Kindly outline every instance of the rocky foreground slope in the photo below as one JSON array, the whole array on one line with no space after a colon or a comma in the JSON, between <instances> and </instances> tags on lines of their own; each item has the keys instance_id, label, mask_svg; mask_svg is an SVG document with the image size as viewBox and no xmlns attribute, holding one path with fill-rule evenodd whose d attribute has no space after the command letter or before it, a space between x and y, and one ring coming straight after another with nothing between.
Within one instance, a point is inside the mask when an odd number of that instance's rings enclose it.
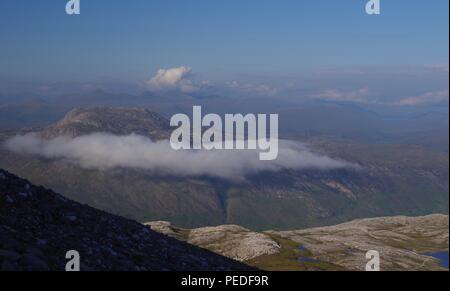
<instances>
[{"instance_id":1,"label":"rocky foreground slope","mask_svg":"<svg viewBox=\"0 0 450 291\"><path fill-rule=\"evenodd\" d=\"M260 233L236 226L226 226L203 228L191 230L177 228L166 222L153 222L148 224L155 230L235 259L268 270L364 270L367 263L366 254L370 249L380 252L381 270L443 270L439 261L425 254L448 250L449 246L449 217L445 215L432 215L423 217L392 217L358 220L335 226L294 231L271 231Z\"/></svg>"},{"instance_id":2,"label":"rocky foreground slope","mask_svg":"<svg viewBox=\"0 0 450 291\"><path fill-rule=\"evenodd\" d=\"M65 270L66 261L65 256L67 251L76 250L80 253L81 263L81 270L186 270L190 271L205 270L250 270L254 269L240 263L158 233L139 223L116 216L76 203L42 187L35 187L28 182L0 169L0 270Z\"/></svg>"}]
</instances>

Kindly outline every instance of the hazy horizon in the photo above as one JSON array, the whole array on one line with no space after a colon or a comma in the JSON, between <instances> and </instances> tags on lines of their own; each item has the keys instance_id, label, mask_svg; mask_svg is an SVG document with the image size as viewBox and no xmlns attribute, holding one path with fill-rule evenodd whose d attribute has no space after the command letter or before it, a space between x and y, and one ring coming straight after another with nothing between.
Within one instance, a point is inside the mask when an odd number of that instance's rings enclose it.
<instances>
[{"instance_id":1,"label":"hazy horizon","mask_svg":"<svg viewBox=\"0 0 450 291\"><path fill-rule=\"evenodd\" d=\"M64 11L65 1L19 1L3 1L0 5L0 57L0 98L11 96L47 97L68 94L87 94L100 90L113 93L138 95L148 91L158 95L186 94L195 98L216 97L257 97L302 100L320 100L377 106L382 105L407 107L434 104L448 105L448 0L437 0L425 3L421 1L383 1L381 16L370 16L365 13L366 0L326 1L285 1L281 4L268 1L228 1L223 3L168 1L82 1L81 15L67 16Z\"/></svg>"}]
</instances>

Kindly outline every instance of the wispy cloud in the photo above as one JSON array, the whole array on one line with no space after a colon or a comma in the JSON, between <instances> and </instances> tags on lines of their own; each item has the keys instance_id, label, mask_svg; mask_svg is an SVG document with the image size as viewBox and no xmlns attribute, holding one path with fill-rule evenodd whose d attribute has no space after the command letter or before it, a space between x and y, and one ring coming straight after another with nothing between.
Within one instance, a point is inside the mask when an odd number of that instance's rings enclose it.
<instances>
[{"instance_id":1,"label":"wispy cloud","mask_svg":"<svg viewBox=\"0 0 450 291\"><path fill-rule=\"evenodd\" d=\"M228 83L228 86L232 89L245 93L253 95L264 96L273 96L277 94L278 93L278 89L269 85L265 84L242 83L238 81L233 81Z\"/></svg>"},{"instance_id":2,"label":"wispy cloud","mask_svg":"<svg viewBox=\"0 0 450 291\"><path fill-rule=\"evenodd\" d=\"M439 72L449 73L449 64L428 64L423 67L427 70Z\"/></svg>"},{"instance_id":3,"label":"wispy cloud","mask_svg":"<svg viewBox=\"0 0 450 291\"><path fill-rule=\"evenodd\" d=\"M449 99L449 92L448 90L446 91L442 91L428 92L422 95L405 98L397 102L394 102L393 105L402 106L415 106L425 104L433 103L437 103L447 101L448 103Z\"/></svg>"},{"instance_id":4,"label":"wispy cloud","mask_svg":"<svg viewBox=\"0 0 450 291\"><path fill-rule=\"evenodd\" d=\"M118 136L107 134L97 133L75 138L60 137L55 139L49 140L42 139L34 135L17 136L7 141L4 146L11 151L22 154L29 154L54 159L62 159L84 168L104 170L118 168L129 168L146 170L161 174L179 176L209 176L238 181L249 175L255 174L265 171L277 172L286 169L300 170L305 169L311 169L326 170L353 167L350 163L333 159L329 157L313 153L300 143L289 141L280 141L279 158L273 161L259 161L258 151L244 150L224 151L220 150L212 151L173 151L168 141L162 141L154 142L145 137L136 135Z\"/></svg>"},{"instance_id":5,"label":"wispy cloud","mask_svg":"<svg viewBox=\"0 0 450 291\"><path fill-rule=\"evenodd\" d=\"M369 97L369 89L366 87L360 89L351 91L344 91L336 89L326 90L320 92L315 94L311 95L311 98L316 99L330 101L342 102L363 103L371 105L400 106L417 106L422 105L442 102L449 101L449 90L435 91L431 91L420 95L414 96L409 97L394 101L380 101Z\"/></svg>"},{"instance_id":6,"label":"wispy cloud","mask_svg":"<svg viewBox=\"0 0 450 291\"><path fill-rule=\"evenodd\" d=\"M366 103L370 101L367 98L370 90L366 87L360 89L352 91L344 91L336 89L330 89L322 91L311 96L314 99L319 99L321 100L332 101L349 102Z\"/></svg>"}]
</instances>

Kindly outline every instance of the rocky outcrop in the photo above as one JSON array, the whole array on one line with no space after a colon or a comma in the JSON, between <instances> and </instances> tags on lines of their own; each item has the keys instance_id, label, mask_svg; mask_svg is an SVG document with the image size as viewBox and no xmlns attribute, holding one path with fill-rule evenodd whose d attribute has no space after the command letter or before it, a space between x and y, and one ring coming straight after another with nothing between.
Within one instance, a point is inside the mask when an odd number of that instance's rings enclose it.
<instances>
[{"instance_id":1,"label":"rocky outcrop","mask_svg":"<svg viewBox=\"0 0 450 291\"><path fill-rule=\"evenodd\" d=\"M186 241L191 244L205 248L214 252L236 260L244 262L265 255L277 254L280 250L280 245L265 234L251 231L242 227L234 225L226 225L214 227L207 227L190 230L175 227L169 222L160 221L147 223L154 230L172 237Z\"/></svg>"},{"instance_id":2,"label":"rocky outcrop","mask_svg":"<svg viewBox=\"0 0 450 291\"><path fill-rule=\"evenodd\" d=\"M81 261L81 270L120 270L141 271L150 270L161 271L170 270L193 271L224 270L252 270L254 269L229 259L158 233L139 223L106 213L69 200L60 195L41 187L35 187L28 182L4 171L0 170L0 270L54 270L63 271L67 262L65 256L68 251L75 250L79 252Z\"/></svg>"},{"instance_id":3,"label":"rocky outcrop","mask_svg":"<svg viewBox=\"0 0 450 291\"><path fill-rule=\"evenodd\" d=\"M224 226L199 228L191 231L189 234L188 242L192 244L206 248L215 252L239 261L248 261L263 255L269 255L277 253L280 251L280 246L266 234L254 232L238 226L232 225L226 225Z\"/></svg>"}]
</instances>

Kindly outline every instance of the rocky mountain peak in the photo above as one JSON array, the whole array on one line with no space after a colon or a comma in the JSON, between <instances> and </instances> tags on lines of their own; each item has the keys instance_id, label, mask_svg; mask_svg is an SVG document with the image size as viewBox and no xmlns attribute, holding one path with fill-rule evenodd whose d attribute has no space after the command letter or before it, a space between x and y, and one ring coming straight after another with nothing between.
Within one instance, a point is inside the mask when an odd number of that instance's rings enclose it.
<instances>
[{"instance_id":1,"label":"rocky mountain peak","mask_svg":"<svg viewBox=\"0 0 450 291\"><path fill-rule=\"evenodd\" d=\"M147 109L141 108L126 108L104 107L96 107L92 108L77 108L67 113L65 117L56 123L48 127L41 132L41 136L45 138L54 138L60 136L64 136L75 137L92 133L97 132L109 133L119 135L127 135L133 133L149 137L156 140L165 139L169 137L170 133L169 121L160 115Z\"/></svg>"}]
</instances>

